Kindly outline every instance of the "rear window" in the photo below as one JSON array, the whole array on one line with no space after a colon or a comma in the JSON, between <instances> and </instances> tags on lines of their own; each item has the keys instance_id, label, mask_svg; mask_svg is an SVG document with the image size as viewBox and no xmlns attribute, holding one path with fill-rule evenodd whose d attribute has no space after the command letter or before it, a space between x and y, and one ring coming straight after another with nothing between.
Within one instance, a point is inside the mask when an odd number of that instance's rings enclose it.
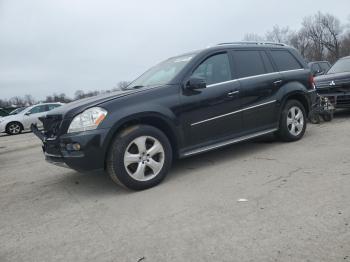
<instances>
[{"instance_id":1,"label":"rear window","mask_svg":"<svg viewBox=\"0 0 350 262\"><path fill-rule=\"evenodd\" d=\"M256 75L265 74L266 72L262 58L259 51L249 50L242 50L238 51L238 50L233 52L234 56L236 73L237 73L237 77L240 78L252 76Z\"/></svg>"},{"instance_id":2,"label":"rear window","mask_svg":"<svg viewBox=\"0 0 350 262\"><path fill-rule=\"evenodd\" d=\"M296 59L289 51L285 50L272 50L271 53L273 59L279 71L284 71L298 69L302 69L302 67Z\"/></svg>"}]
</instances>

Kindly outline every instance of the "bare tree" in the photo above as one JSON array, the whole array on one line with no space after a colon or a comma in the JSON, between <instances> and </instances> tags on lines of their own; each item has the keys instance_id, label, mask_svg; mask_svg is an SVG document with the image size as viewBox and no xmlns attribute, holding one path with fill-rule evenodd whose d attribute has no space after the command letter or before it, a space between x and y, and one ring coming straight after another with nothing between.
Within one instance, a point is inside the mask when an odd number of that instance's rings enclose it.
<instances>
[{"instance_id":1,"label":"bare tree","mask_svg":"<svg viewBox=\"0 0 350 262\"><path fill-rule=\"evenodd\" d=\"M261 36L255 33L248 33L250 34L246 34L243 39L243 41L248 41L261 42L265 41L264 37Z\"/></svg>"},{"instance_id":2,"label":"bare tree","mask_svg":"<svg viewBox=\"0 0 350 262\"><path fill-rule=\"evenodd\" d=\"M293 35L293 32L288 28L290 27L279 27L278 25L274 25L272 30L267 32L265 35L266 42L267 41L271 42L284 43L289 44Z\"/></svg>"},{"instance_id":3,"label":"bare tree","mask_svg":"<svg viewBox=\"0 0 350 262\"><path fill-rule=\"evenodd\" d=\"M302 23L303 28L301 29L303 30L310 41L312 46L312 52L310 52L310 60L323 60L325 56L324 37L325 33L321 22L322 18L323 15L319 12L317 14L313 16L305 17Z\"/></svg>"},{"instance_id":4,"label":"bare tree","mask_svg":"<svg viewBox=\"0 0 350 262\"><path fill-rule=\"evenodd\" d=\"M24 96L24 102L26 106L29 106L35 104L35 102L36 102L32 96L33 95L27 94Z\"/></svg>"},{"instance_id":5,"label":"bare tree","mask_svg":"<svg viewBox=\"0 0 350 262\"><path fill-rule=\"evenodd\" d=\"M333 62L339 58L340 56L340 36L343 30L343 28L341 27L339 19L338 20L335 16L328 14L321 14L320 18L320 22L324 32L324 36L322 40L325 47L329 52L328 56L330 61Z\"/></svg>"}]
</instances>

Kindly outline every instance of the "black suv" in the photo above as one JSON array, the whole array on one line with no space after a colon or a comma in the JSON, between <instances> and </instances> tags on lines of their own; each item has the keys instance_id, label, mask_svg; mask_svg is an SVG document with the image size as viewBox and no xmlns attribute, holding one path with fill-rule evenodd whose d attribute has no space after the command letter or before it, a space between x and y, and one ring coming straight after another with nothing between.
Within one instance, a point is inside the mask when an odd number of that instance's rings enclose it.
<instances>
[{"instance_id":1,"label":"black suv","mask_svg":"<svg viewBox=\"0 0 350 262\"><path fill-rule=\"evenodd\" d=\"M231 144L272 133L276 134L284 141L297 141L304 135L308 115L316 95L312 75L304 61L294 49L281 44L265 43L223 43L216 46L170 58L153 67L133 82L124 90L73 102L49 112L46 117L41 119L44 126L44 133L39 132L33 125L32 130L43 142L43 150L48 161L57 164L63 164L80 171L105 168L113 180L129 188L138 190L151 187L161 182L169 170L173 159L187 157Z\"/></svg>"},{"instance_id":2,"label":"black suv","mask_svg":"<svg viewBox=\"0 0 350 262\"><path fill-rule=\"evenodd\" d=\"M339 59L333 66L332 66L326 74L321 76L315 77L315 81L317 92L322 96L327 97L332 104L337 108L350 108L350 56Z\"/></svg>"}]
</instances>

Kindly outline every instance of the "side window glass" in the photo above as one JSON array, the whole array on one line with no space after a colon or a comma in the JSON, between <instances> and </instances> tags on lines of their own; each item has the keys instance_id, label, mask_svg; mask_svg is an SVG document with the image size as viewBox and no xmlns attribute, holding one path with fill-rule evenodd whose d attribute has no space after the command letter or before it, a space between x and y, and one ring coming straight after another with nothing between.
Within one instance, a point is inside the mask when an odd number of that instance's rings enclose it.
<instances>
[{"instance_id":1,"label":"side window glass","mask_svg":"<svg viewBox=\"0 0 350 262\"><path fill-rule=\"evenodd\" d=\"M320 68L321 66L322 71L327 72L330 68L329 64L325 63L320 63Z\"/></svg>"},{"instance_id":2,"label":"side window glass","mask_svg":"<svg viewBox=\"0 0 350 262\"><path fill-rule=\"evenodd\" d=\"M238 51L234 51L234 56L235 64L237 75L240 78L264 74L266 73L265 67L261 56L259 51L249 50L244 50Z\"/></svg>"},{"instance_id":3,"label":"side window glass","mask_svg":"<svg viewBox=\"0 0 350 262\"><path fill-rule=\"evenodd\" d=\"M29 111L31 114L39 113L47 111L47 106L43 105L39 106L37 106L33 108Z\"/></svg>"},{"instance_id":4,"label":"side window glass","mask_svg":"<svg viewBox=\"0 0 350 262\"><path fill-rule=\"evenodd\" d=\"M275 71L271 62L265 51L261 51L260 53L264 63L267 73L270 73Z\"/></svg>"},{"instance_id":5,"label":"side window glass","mask_svg":"<svg viewBox=\"0 0 350 262\"><path fill-rule=\"evenodd\" d=\"M318 64L316 63L314 63L313 65L312 63L311 70L313 73L317 73L317 72L321 71L321 70Z\"/></svg>"},{"instance_id":6,"label":"side window glass","mask_svg":"<svg viewBox=\"0 0 350 262\"><path fill-rule=\"evenodd\" d=\"M48 111L49 111L55 108L61 106L57 104L49 104L48 107Z\"/></svg>"},{"instance_id":7,"label":"side window glass","mask_svg":"<svg viewBox=\"0 0 350 262\"><path fill-rule=\"evenodd\" d=\"M279 71L284 71L298 69L302 69L301 65L299 63L296 59L289 51L285 50L272 50L271 53L273 59Z\"/></svg>"},{"instance_id":8,"label":"side window glass","mask_svg":"<svg viewBox=\"0 0 350 262\"><path fill-rule=\"evenodd\" d=\"M220 54L212 56L207 59L198 66L195 70L192 75L194 77L202 78L206 80L207 85L223 82L231 80L231 73L229 59L227 53L222 53L224 54Z\"/></svg>"}]
</instances>

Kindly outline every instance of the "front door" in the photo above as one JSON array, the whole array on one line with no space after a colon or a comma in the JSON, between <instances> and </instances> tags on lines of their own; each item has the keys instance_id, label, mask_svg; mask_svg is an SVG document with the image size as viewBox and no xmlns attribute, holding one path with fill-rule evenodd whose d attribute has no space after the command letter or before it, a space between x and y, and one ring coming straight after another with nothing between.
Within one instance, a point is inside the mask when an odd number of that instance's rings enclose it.
<instances>
[{"instance_id":1,"label":"front door","mask_svg":"<svg viewBox=\"0 0 350 262\"><path fill-rule=\"evenodd\" d=\"M242 122L241 113L237 111L240 109L240 85L238 81L233 80L230 59L227 53L223 53L215 54L205 58L192 72L192 77L203 78L207 84L207 88L196 90L183 90L181 96L183 108L181 118L186 134L186 146L192 146L209 144L219 140L233 135L240 132L242 127Z\"/></svg>"}]
</instances>

